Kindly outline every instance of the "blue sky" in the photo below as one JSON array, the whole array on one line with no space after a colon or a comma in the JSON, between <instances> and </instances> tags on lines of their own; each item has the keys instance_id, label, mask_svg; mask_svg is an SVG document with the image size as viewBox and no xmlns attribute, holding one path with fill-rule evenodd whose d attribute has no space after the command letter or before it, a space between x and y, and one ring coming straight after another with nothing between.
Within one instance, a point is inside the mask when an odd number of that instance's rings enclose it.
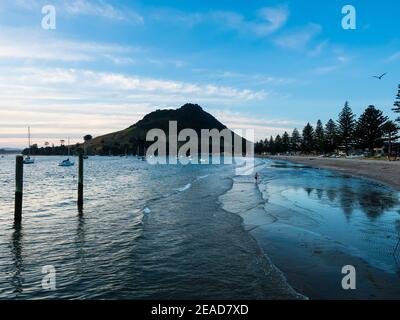
<instances>
[{"instance_id":1,"label":"blue sky","mask_svg":"<svg viewBox=\"0 0 400 320\"><path fill-rule=\"evenodd\" d=\"M258 138L291 130L295 127L302 128L306 122L327 121L330 117L335 118L347 99L358 116L369 103L375 105L394 119L391 109L400 79L400 39L396 16L400 9L400 4L394 0L340 1L293 0L289 1L193 0L168 1L56 0L2 0L0 6L0 146L23 146L26 142L26 126L31 125L34 141L42 145L44 141L55 142L70 136L73 143L86 134L98 135L125 128L138 120L145 114L158 108L176 108L186 102L198 103L231 128L254 128ZM357 30L344 30L341 25L342 7L347 4L354 5L357 13ZM42 5L53 4L57 12L56 30L41 29ZM389 72L382 80L375 80L372 75Z\"/></svg>"}]
</instances>

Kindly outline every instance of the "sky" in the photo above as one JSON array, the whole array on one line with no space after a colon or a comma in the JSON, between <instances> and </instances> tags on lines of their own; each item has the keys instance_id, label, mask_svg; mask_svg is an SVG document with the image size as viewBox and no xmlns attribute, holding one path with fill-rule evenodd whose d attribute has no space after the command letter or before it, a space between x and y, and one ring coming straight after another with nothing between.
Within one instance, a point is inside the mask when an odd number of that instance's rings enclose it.
<instances>
[{"instance_id":1,"label":"sky","mask_svg":"<svg viewBox=\"0 0 400 320\"><path fill-rule=\"evenodd\" d=\"M400 82L400 34L396 16L400 9L400 2L393 0L350 0L344 1L290 0L286 1L198 0L132 0L0 0L0 147L22 147L27 145L27 127L31 126L32 142L42 146L46 141L58 145L60 140L70 138L72 143L80 141L86 133L95 136L124 129L155 109L176 108L188 102L199 104L232 129L255 129L256 140L296 128L302 129L307 122L314 124L320 118L324 123L331 118L336 119L346 100L358 116L369 105L375 105L391 118L396 118L391 110ZM351 4L356 10L356 29L346 31L342 26L342 6ZM53 5L56 11L56 29L42 29L42 8L46 5ZM386 76L379 80L372 77L386 72Z\"/></svg>"}]
</instances>

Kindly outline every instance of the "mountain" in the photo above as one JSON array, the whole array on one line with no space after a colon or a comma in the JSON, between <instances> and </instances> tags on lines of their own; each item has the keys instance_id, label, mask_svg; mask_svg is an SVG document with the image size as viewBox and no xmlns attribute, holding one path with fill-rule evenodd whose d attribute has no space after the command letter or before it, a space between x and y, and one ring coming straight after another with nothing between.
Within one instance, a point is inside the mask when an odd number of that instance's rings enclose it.
<instances>
[{"instance_id":1,"label":"mountain","mask_svg":"<svg viewBox=\"0 0 400 320\"><path fill-rule=\"evenodd\" d=\"M206 112L197 104L186 104L175 110L157 110L148 114L141 120L126 129L94 138L88 145L89 153L100 154L122 154L127 153L138 154L144 154L144 150L150 146L153 142L145 140L148 131L155 128L163 130L168 138L169 128L169 121L176 121L178 133L183 129L189 128L195 130L200 138L201 129L216 129L220 131L227 128L227 127L210 114ZM231 135L235 135L232 131ZM245 139L243 143L245 146Z\"/></svg>"},{"instance_id":2,"label":"mountain","mask_svg":"<svg viewBox=\"0 0 400 320\"><path fill-rule=\"evenodd\" d=\"M146 141L147 132L152 129L160 129L164 131L168 140L169 126L169 121L176 121L178 134L183 129L189 128L195 130L199 137L199 146L200 144L200 135L201 129L216 129L220 131L228 128L210 114L206 112L197 104L186 104L175 110L157 110L148 114L141 120L126 129L119 131L96 137L89 141L86 146L88 154L107 155L136 154L143 155L145 151L154 141ZM65 154L67 148L66 147L57 147L53 149L53 154ZM75 153L80 152L84 148L83 144L71 146L71 152ZM245 152L246 141L231 131L232 136L242 140L243 149ZM35 149L35 154L43 154L41 149L45 148ZM223 152L223 146L220 151Z\"/></svg>"}]
</instances>

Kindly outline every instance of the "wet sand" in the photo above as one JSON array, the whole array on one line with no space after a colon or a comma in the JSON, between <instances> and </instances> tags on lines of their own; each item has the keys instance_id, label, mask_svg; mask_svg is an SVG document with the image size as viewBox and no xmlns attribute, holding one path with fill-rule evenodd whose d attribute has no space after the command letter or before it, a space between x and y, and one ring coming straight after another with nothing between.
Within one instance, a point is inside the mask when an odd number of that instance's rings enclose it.
<instances>
[{"instance_id":1,"label":"wet sand","mask_svg":"<svg viewBox=\"0 0 400 320\"><path fill-rule=\"evenodd\" d=\"M325 221L312 214L306 215L295 207L285 206L278 202L276 197L271 197L271 187L275 182L264 175L268 173L262 170L268 165L262 165L255 168L262 178L259 186L255 185L251 177L235 177L232 189L220 199L225 210L239 215L243 218L243 226L256 241L261 250L285 277L288 283L300 294L312 299L400 299L400 278L397 272L389 272L372 265L364 259L352 252L346 242L340 241L338 237L332 237L317 228ZM356 278L357 290L344 290L341 285L343 276L342 267L346 265L351 265L355 267L357 272ZM382 255L389 254L396 262L400 264L400 256L385 252L381 252ZM233 200L241 198L240 203ZM262 179L266 179L264 184ZM265 192L263 188L268 188Z\"/></svg>"},{"instance_id":2,"label":"wet sand","mask_svg":"<svg viewBox=\"0 0 400 320\"><path fill-rule=\"evenodd\" d=\"M267 158L278 160L284 160L317 168L335 170L359 177L367 178L391 187L400 192L400 161L371 160L332 158L322 158L310 156L270 156Z\"/></svg>"},{"instance_id":3,"label":"wet sand","mask_svg":"<svg viewBox=\"0 0 400 320\"><path fill-rule=\"evenodd\" d=\"M400 295L399 285L400 281L398 275L386 272L372 266L361 258L348 254L340 243L320 237L306 229L298 228L285 221L280 221L274 224L259 226L250 232L256 239L263 251L269 256L271 260L285 275L289 284L298 292L311 299L321 299L325 300L340 299L395 299L399 299ZM344 290L341 286L341 281L344 276L341 272L344 265L353 265L356 270L356 290Z\"/></svg>"}]
</instances>

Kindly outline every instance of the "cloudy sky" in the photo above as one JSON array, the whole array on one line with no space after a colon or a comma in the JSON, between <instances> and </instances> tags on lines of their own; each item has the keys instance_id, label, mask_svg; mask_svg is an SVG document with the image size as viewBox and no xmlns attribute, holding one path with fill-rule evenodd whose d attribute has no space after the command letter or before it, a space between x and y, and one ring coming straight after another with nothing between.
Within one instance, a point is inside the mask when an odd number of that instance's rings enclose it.
<instances>
[{"instance_id":1,"label":"cloudy sky","mask_svg":"<svg viewBox=\"0 0 400 320\"><path fill-rule=\"evenodd\" d=\"M308 121L315 123L318 118L326 122L330 117L336 118L346 99L357 115L369 104L374 104L394 119L391 109L400 79L400 39L397 21L400 4L392 0L317 1L313 0L266 1L222 0L217 1L195 0L132 0L0 0L0 147L25 146L27 125L31 126L33 141L41 145L46 141L55 143L70 136L72 142L80 141L85 134L98 135L125 128L139 120L145 114L158 108L175 108L187 102L197 103L232 128L254 128L258 138L302 127ZM349 2L357 9L357 30L343 30L341 7ZM54 5L57 14L55 30L44 30L41 26L43 5ZM382 80L375 80L372 75L389 72Z\"/></svg>"}]
</instances>

